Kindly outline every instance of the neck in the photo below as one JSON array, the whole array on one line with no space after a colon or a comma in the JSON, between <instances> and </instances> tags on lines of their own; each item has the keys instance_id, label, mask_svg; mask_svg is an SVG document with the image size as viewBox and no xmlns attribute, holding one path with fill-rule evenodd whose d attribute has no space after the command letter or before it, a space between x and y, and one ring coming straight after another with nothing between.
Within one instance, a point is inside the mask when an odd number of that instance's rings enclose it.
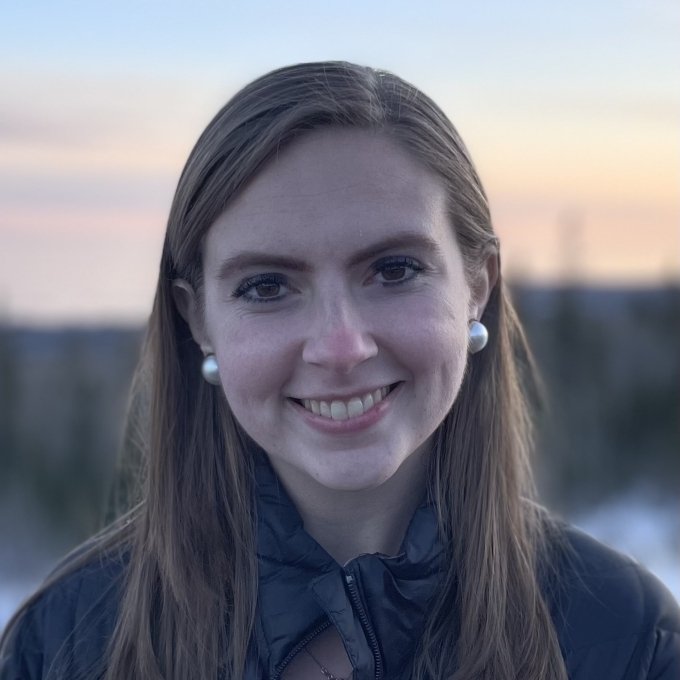
<instances>
[{"instance_id":1,"label":"neck","mask_svg":"<svg viewBox=\"0 0 680 680\"><path fill-rule=\"evenodd\" d=\"M379 553L392 556L398 553L414 512L425 496L427 484L427 459L430 446L429 440L413 453L388 480L374 488L356 491L341 491L322 486L312 479L301 479L299 472L275 466L276 472L296 507L303 521L305 529L341 566L361 554Z\"/></svg>"}]
</instances>

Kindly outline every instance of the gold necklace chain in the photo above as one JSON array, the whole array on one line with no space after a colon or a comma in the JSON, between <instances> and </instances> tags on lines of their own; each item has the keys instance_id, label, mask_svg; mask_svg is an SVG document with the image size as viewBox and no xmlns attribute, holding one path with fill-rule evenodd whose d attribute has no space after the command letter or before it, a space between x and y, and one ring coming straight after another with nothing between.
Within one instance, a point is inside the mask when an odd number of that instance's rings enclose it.
<instances>
[{"instance_id":1,"label":"gold necklace chain","mask_svg":"<svg viewBox=\"0 0 680 680\"><path fill-rule=\"evenodd\" d=\"M339 678L335 676L314 657L305 645L304 649L319 667L321 671L327 680L349 680L344 678Z\"/></svg>"}]
</instances>

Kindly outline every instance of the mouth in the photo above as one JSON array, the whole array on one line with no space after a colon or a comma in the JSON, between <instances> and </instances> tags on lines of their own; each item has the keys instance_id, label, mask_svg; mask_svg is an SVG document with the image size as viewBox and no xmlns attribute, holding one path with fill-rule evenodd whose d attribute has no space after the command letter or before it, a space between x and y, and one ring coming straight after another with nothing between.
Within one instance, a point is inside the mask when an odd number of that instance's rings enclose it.
<instances>
[{"instance_id":1,"label":"mouth","mask_svg":"<svg viewBox=\"0 0 680 680\"><path fill-rule=\"evenodd\" d=\"M354 396L347 400L334 400L330 402L321 400L309 399L298 399L292 398L290 399L315 415L334 420L348 420L359 417L370 411L393 391L402 381L382 387L361 396Z\"/></svg>"}]
</instances>

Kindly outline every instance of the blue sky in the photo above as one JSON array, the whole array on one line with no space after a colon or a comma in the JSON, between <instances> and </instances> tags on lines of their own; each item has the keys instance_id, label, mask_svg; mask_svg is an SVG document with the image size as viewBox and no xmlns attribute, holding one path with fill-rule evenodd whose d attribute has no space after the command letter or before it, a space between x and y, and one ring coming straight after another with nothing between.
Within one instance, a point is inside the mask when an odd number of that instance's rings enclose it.
<instances>
[{"instance_id":1,"label":"blue sky","mask_svg":"<svg viewBox=\"0 0 680 680\"><path fill-rule=\"evenodd\" d=\"M230 72L248 79L259 73L289 62L333 58L346 58L419 76L425 69L466 80L504 74L509 80L555 87L556 82L577 87L592 85L634 88L642 78L651 92L673 86L676 74L678 6L666 0L602 0L559 2L480 0L473 2L432 2L396 1L326 3L303 1L280 2L130 1L28 2L4 3L0 59L15 67L45 67L99 72L196 73L221 76Z\"/></svg>"},{"instance_id":2,"label":"blue sky","mask_svg":"<svg viewBox=\"0 0 680 680\"><path fill-rule=\"evenodd\" d=\"M276 2L80 1L4 3L0 9L0 253L0 311L14 319L42 322L142 319L148 311L164 221L181 166L201 130L226 99L249 80L273 68L298 61L344 59L392 70L430 94L446 111L466 139L489 194L509 267L531 281L555 281L564 276L564 213L581 215L578 274L584 281L605 283L660 282L678 274L678 63L680 5L666 0L605 0L548 2L481 0L465 2ZM49 269L53 260L59 259L61 274Z\"/></svg>"}]
</instances>

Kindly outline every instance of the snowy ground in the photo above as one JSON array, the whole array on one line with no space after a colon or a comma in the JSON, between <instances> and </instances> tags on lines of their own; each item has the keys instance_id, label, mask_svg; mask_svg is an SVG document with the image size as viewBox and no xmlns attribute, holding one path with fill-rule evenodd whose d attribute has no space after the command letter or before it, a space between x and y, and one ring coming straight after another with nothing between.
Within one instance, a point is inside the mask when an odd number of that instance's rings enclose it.
<instances>
[{"instance_id":1,"label":"snowy ground","mask_svg":"<svg viewBox=\"0 0 680 680\"><path fill-rule=\"evenodd\" d=\"M621 552L633 557L636 561L645 566L667 586L676 599L680 602L680 503L655 503L651 498L634 494L621 497L614 502L598 507L584 515L570 518L574 525Z\"/></svg>"},{"instance_id":2,"label":"snowy ground","mask_svg":"<svg viewBox=\"0 0 680 680\"><path fill-rule=\"evenodd\" d=\"M656 503L652 499L638 495L622 496L615 501L591 510L586 514L570 518L573 524L616 549L629 555L645 566L663 581L676 598L680 602L680 506L676 503ZM0 631L19 605L35 588L39 582L35 577L28 579L17 576L10 578L0 576ZM51 565L45 565L45 573L50 569Z\"/></svg>"}]
</instances>

